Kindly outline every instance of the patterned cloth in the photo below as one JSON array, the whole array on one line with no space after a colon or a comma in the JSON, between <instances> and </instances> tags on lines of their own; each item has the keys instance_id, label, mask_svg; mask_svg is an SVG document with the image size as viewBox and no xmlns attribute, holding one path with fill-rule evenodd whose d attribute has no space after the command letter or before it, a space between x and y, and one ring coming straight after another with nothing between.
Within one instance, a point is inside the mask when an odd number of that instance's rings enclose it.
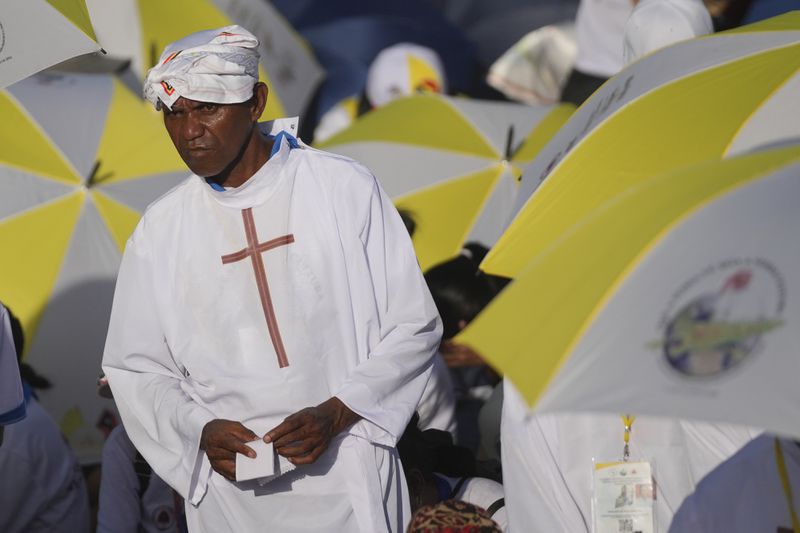
<instances>
[{"instance_id":1,"label":"patterned cloth","mask_svg":"<svg viewBox=\"0 0 800 533\"><path fill-rule=\"evenodd\" d=\"M245 102L253 96L253 86L258 82L259 42L255 36L240 26L233 25L213 30L202 31L190 35L167 46L161 55L158 64L149 70L144 85L144 97L158 109L161 103L170 108L178 98L184 97L195 101L228 104Z\"/></svg>"},{"instance_id":2,"label":"patterned cloth","mask_svg":"<svg viewBox=\"0 0 800 533\"><path fill-rule=\"evenodd\" d=\"M477 506L461 501L451 499L440 502L436 504L422 507L415 512L407 533L499 533L503 530L493 521L485 510Z\"/></svg>"}]
</instances>

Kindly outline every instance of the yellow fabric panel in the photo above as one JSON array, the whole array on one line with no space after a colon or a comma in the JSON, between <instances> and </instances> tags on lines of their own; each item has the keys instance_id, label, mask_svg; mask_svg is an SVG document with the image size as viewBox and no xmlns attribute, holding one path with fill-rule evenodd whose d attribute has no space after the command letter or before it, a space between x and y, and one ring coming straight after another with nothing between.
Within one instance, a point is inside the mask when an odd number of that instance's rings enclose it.
<instances>
[{"instance_id":1,"label":"yellow fabric panel","mask_svg":"<svg viewBox=\"0 0 800 533\"><path fill-rule=\"evenodd\" d=\"M594 319L627 276L670 230L687 217L734 188L756 180L776 169L800 160L800 148L792 147L729 160L703 163L681 171L659 175L611 201L565 235L559 243L538 255L511 285L460 334L457 340L472 346L513 381L530 404L534 404Z\"/></svg>"},{"instance_id":2,"label":"yellow fabric panel","mask_svg":"<svg viewBox=\"0 0 800 533\"><path fill-rule=\"evenodd\" d=\"M81 182L80 178L35 122L24 112L20 108L14 99L3 90L0 94L0 158L0 164L14 166L38 175L48 177L57 181L73 184L77 184Z\"/></svg>"},{"instance_id":3,"label":"yellow fabric panel","mask_svg":"<svg viewBox=\"0 0 800 533\"><path fill-rule=\"evenodd\" d=\"M529 200L480 266L487 272L515 277L533 257L555 241L571 226L607 200L648 177L673 169L722 156L741 126L779 84L795 73L800 66L800 43L739 60L666 85L631 103L601 124L570 152Z\"/></svg>"},{"instance_id":4,"label":"yellow fabric panel","mask_svg":"<svg viewBox=\"0 0 800 533\"><path fill-rule=\"evenodd\" d=\"M774 17L722 32L718 35L759 32L768 31L796 31L800 30L800 11L795 10Z\"/></svg>"},{"instance_id":5,"label":"yellow fabric panel","mask_svg":"<svg viewBox=\"0 0 800 533\"><path fill-rule=\"evenodd\" d=\"M333 149L336 145L365 141L384 141L444 150L498 160L500 156L463 116L460 112L440 97L433 95L420 95L396 100L363 116L350 127L319 145L323 149Z\"/></svg>"},{"instance_id":6,"label":"yellow fabric panel","mask_svg":"<svg viewBox=\"0 0 800 533\"><path fill-rule=\"evenodd\" d=\"M96 176L96 183L109 183L166 172L189 172L174 147L164 127L161 113L154 110L151 104L137 97L118 81L114 80L113 96L108 110L104 132L98 147L97 160L101 163Z\"/></svg>"},{"instance_id":7,"label":"yellow fabric panel","mask_svg":"<svg viewBox=\"0 0 800 533\"><path fill-rule=\"evenodd\" d=\"M407 55L408 64L409 86L413 92L419 91L422 92L440 92L443 84L439 73L426 61L413 55ZM435 85L435 87L427 84L426 81Z\"/></svg>"},{"instance_id":8,"label":"yellow fabric panel","mask_svg":"<svg viewBox=\"0 0 800 533\"><path fill-rule=\"evenodd\" d=\"M547 144L560 129L563 124L569 119L576 109L573 104L565 103L556 106L528 135L520 148L513 158L512 161L518 164L523 164L532 162L541 149Z\"/></svg>"},{"instance_id":9,"label":"yellow fabric panel","mask_svg":"<svg viewBox=\"0 0 800 533\"><path fill-rule=\"evenodd\" d=\"M501 165L495 165L487 169L441 183L396 199L395 203L397 207L408 211L416 223L416 229L413 240L420 266L423 271L436 264L452 257L458 253L503 170Z\"/></svg>"},{"instance_id":10,"label":"yellow fabric panel","mask_svg":"<svg viewBox=\"0 0 800 533\"><path fill-rule=\"evenodd\" d=\"M97 190L93 190L92 195L98 210L109 232L112 236L119 249L121 254L124 250L127 240L130 236L141 218L141 214L134 210L114 200Z\"/></svg>"},{"instance_id":11,"label":"yellow fabric panel","mask_svg":"<svg viewBox=\"0 0 800 533\"><path fill-rule=\"evenodd\" d=\"M97 38L91 23L89 12L84 0L45 0L69 20L89 37L96 42Z\"/></svg>"},{"instance_id":12,"label":"yellow fabric panel","mask_svg":"<svg viewBox=\"0 0 800 533\"><path fill-rule=\"evenodd\" d=\"M3 251L4 260L0 262L0 299L11 308L20 319L29 339L35 336L42 313L54 287L85 198L85 192L77 191L65 197L6 219L0 223L0 247Z\"/></svg>"},{"instance_id":13,"label":"yellow fabric panel","mask_svg":"<svg viewBox=\"0 0 800 533\"><path fill-rule=\"evenodd\" d=\"M267 102L266 106L260 118L265 121L285 117L286 113L283 105L278 94L274 91L272 89L267 72L264 69L262 65L259 65L259 72L260 80L267 84L269 90Z\"/></svg>"}]
</instances>

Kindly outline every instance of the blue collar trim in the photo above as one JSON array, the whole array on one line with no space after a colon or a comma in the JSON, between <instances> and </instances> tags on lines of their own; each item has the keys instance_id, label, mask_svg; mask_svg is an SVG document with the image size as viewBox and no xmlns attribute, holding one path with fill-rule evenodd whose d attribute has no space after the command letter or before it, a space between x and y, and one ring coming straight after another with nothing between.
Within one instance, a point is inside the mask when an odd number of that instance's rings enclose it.
<instances>
[{"instance_id":1,"label":"blue collar trim","mask_svg":"<svg viewBox=\"0 0 800 533\"><path fill-rule=\"evenodd\" d=\"M276 155L280 150L284 138L287 142L290 150L300 148L300 144L296 138L284 130L273 136L269 136L267 137L273 140L273 144L269 158L270 159ZM225 192L225 188L216 182L207 178L206 179L207 184L214 190L220 192Z\"/></svg>"}]
</instances>

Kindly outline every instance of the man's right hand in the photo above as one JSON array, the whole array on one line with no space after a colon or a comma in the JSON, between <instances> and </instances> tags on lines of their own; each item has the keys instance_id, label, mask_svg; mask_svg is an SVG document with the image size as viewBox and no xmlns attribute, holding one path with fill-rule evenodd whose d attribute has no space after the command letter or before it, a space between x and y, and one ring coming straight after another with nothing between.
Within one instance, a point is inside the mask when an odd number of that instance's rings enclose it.
<instances>
[{"instance_id":1,"label":"man's right hand","mask_svg":"<svg viewBox=\"0 0 800 533\"><path fill-rule=\"evenodd\" d=\"M238 422L224 419L215 419L205 425L202 432L200 443L200 449L205 451L213 469L228 480L235 481L236 452L255 459L256 453L245 443L260 439L257 435Z\"/></svg>"}]
</instances>

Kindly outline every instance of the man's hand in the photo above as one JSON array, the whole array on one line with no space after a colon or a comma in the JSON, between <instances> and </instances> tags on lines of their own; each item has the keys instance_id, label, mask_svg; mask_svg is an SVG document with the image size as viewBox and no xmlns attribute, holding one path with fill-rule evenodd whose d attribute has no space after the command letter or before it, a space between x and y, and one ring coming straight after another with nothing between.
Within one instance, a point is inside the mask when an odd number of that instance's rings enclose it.
<instances>
[{"instance_id":1,"label":"man's hand","mask_svg":"<svg viewBox=\"0 0 800 533\"><path fill-rule=\"evenodd\" d=\"M273 442L277 453L287 458L295 465L302 465L314 463L327 448L334 437L361 418L336 397L332 398L315 407L306 408L291 415L264 436L264 442Z\"/></svg>"},{"instance_id":2,"label":"man's hand","mask_svg":"<svg viewBox=\"0 0 800 533\"><path fill-rule=\"evenodd\" d=\"M480 355L468 346L448 340L441 343L440 351L446 364L450 368L456 368L468 366L478 366L485 365L485 362Z\"/></svg>"},{"instance_id":3,"label":"man's hand","mask_svg":"<svg viewBox=\"0 0 800 533\"><path fill-rule=\"evenodd\" d=\"M230 481L235 481L235 475L236 453L240 453L254 459L257 454L249 447L245 443L257 440L258 436L239 422L221 419L216 419L207 423L203 429L200 444L200 449L204 450L214 470Z\"/></svg>"}]
</instances>

